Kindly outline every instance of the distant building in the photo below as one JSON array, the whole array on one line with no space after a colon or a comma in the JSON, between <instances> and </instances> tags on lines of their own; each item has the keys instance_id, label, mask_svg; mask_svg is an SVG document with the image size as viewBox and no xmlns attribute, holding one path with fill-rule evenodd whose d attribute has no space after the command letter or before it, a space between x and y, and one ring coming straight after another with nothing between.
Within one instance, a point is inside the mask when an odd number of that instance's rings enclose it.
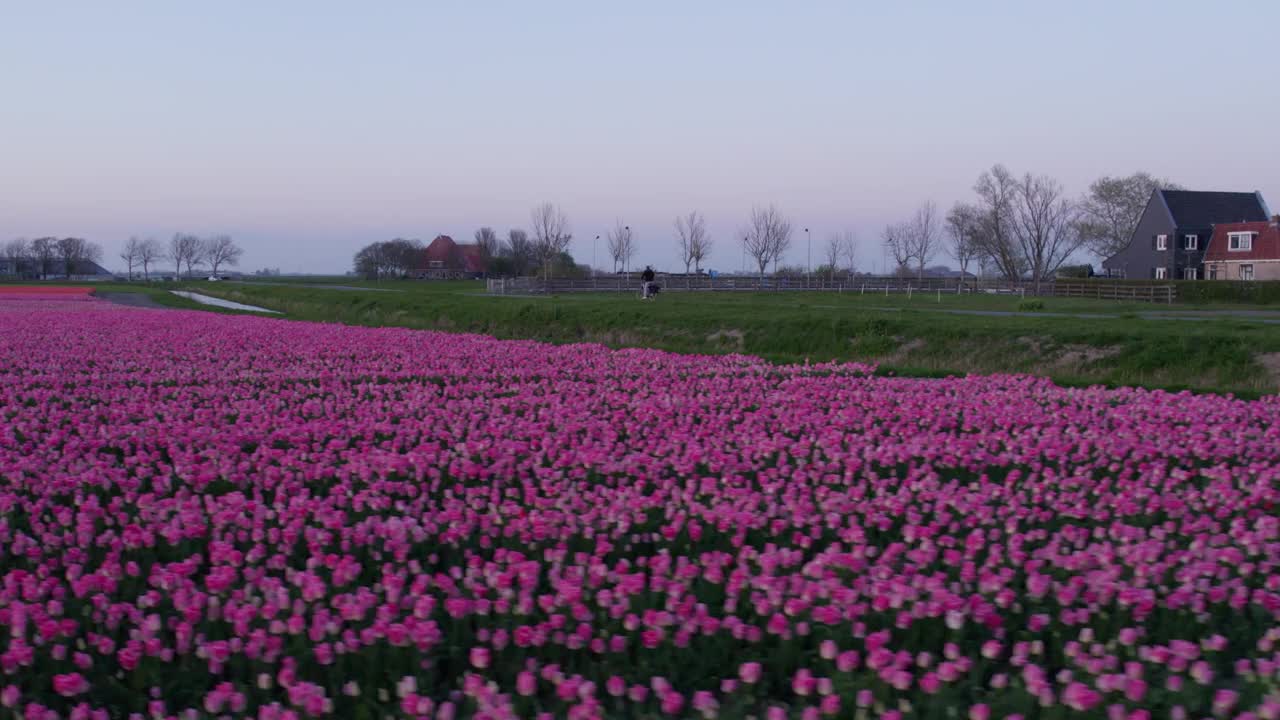
<instances>
[{"instance_id":1,"label":"distant building","mask_svg":"<svg viewBox=\"0 0 1280 720\"><path fill-rule=\"evenodd\" d=\"M101 280L114 278L114 274L94 261L78 261L73 265L71 274L67 275L65 263L59 258L48 265L50 272L42 277L49 279L72 280ZM16 258L0 257L0 277L14 277L26 279L41 279L39 263L27 258Z\"/></svg>"},{"instance_id":2,"label":"distant building","mask_svg":"<svg viewBox=\"0 0 1280 720\"><path fill-rule=\"evenodd\" d=\"M955 270L946 265L935 265L924 268L923 275L925 278L963 279L976 279L975 275L969 272L962 272L959 270Z\"/></svg>"},{"instance_id":3,"label":"distant building","mask_svg":"<svg viewBox=\"0 0 1280 720\"><path fill-rule=\"evenodd\" d=\"M1205 249L1216 225L1227 223L1252 222L1267 222L1268 211L1260 192L1211 192L1172 190L1154 190L1127 246L1102 263L1108 277L1135 279L1201 279Z\"/></svg>"},{"instance_id":4,"label":"distant building","mask_svg":"<svg viewBox=\"0 0 1280 720\"><path fill-rule=\"evenodd\" d=\"M487 271L488 261L479 245L475 244L458 244L448 235L439 235L422 251L422 262L420 266L409 271L408 277L422 279L458 279L483 277Z\"/></svg>"},{"instance_id":5,"label":"distant building","mask_svg":"<svg viewBox=\"0 0 1280 720\"><path fill-rule=\"evenodd\" d=\"M1280 280L1280 215L1275 215L1268 221L1259 222L1227 223L1216 225L1205 254L1204 263L1205 276L1210 279L1251 281L1256 280Z\"/></svg>"}]
</instances>

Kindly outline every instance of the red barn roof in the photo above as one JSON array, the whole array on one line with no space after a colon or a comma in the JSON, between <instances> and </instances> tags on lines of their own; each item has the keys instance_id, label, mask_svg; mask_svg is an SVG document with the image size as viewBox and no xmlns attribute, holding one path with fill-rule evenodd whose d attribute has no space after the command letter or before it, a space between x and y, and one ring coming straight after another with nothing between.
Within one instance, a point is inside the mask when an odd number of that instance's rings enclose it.
<instances>
[{"instance_id":1,"label":"red barn roof","mask_svg":"<svg viewBox=\"0 0 1280 720\"><path fill-rule=\"evenodd\" d=\"M433 260L448 265L455 255L458 246L452 238L446 235L439 235L424 249L424 257L428 266Z\"/></svg>"},{"instance_id":2,"label":"red barn roof","mask_svg":"<svg viewBox=\"0 0 1280 720\"><path fill-rule=\"evenodd\" d=\"M1204 262L1215 262L1249 260L1280 260L1280 225L1275 217L1271 221L1253 222L1224 223L1216 225L1204 258ZM1250 250L1229 250L1228 234L1240 232L1249 232L1254 233Z\"/></svg>"},{"instance_id":3,"label":"red barn roof","mask_svg":"<svg viewBox=\"0 0 1280 720\"><path fill-rule=\"evenodd\" d=\"M479 245L473 244L458 245L458 249L461 253L463 268L467 273L478 273L485 272L487 265L484 255Z\"/></svg>"},{"instance_id":4,"label":"red barn roof","mask_svg":"<svg viewBox=\"0 0 1280 720\"><path fill-rule=\"evenodd\" d=\"M423 251L423 268L441 267L452 270L461 270L467 273L484 273L487 268L487 260L478 244L458 244L449 235L439 235Z\"/></svg>"}]
</instances>

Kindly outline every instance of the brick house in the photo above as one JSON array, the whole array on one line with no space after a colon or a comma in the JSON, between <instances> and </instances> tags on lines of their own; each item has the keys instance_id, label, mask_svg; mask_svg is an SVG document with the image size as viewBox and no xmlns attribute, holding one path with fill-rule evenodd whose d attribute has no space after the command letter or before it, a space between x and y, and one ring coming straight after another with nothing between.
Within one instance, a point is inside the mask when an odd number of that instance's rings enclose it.
<instances>
[{"instance_id":1,"label":"brick house","mask_svg":"<svg viewBox=\"0 0 1280 720\"><path fill-rule=\"evenodd\" d=\"M1216 224L1204 258L1205 277L1209 279L1234 280L1280 280L1280 215L1275 215L1269 221L1228 223Z\"/></svg>"},{"instance_id":2,"label":"brick house","mask_svg":"<svg viewBox=\"0 0 1280 720\"><path fill-rule=\"evenodd\" d=\"M488 262L478 244L459 244L447 235L439 235L423 250L421 266L410 271L408 276L420 279L459 279L483 277L487 270Z\"/></svg>"}]
</instances>

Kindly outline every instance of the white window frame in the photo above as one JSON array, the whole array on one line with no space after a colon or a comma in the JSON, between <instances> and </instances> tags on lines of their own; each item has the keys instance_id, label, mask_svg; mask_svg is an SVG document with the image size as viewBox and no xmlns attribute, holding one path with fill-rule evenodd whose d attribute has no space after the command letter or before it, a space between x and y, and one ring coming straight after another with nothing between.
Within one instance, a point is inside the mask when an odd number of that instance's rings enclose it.
<instances>
[{"instance_id":1,"label":"white window frame","mask_svg":"<svg viewBox=\"0 0 1280 720\"><path fill-rule=\"evenodd\" d=\"M445 264L444 261L438 260L432 260L428 262L430 268L443 268Z\"/></svg>"},{"instance_id":2,"label":"white window frame","mask_svg":"<svg viewBox=\"0 0 1280 720\"><path fill-rule=\"evenodd\" d=\"M1183 279L1188 280L1198 280L1198 269L1194 267L1184 267Z\"/></svg>"},{"instance_id":3,"label":"white window frame","mask_svg":"<svg viewBox=\"0 0 1280 720\"><path fill-rule=\"evenodd\" d=\"M1219 265L1209 265L1207 272L1207 279L1212 280L1219 280Z\"/></svg>"},{"instance_id":4,"label":"white window frame","mask_svg":"<svg viewBox=\"0 0 1280 720\"><path fill-rule=\"evenodd\" d=\"M1239 279L1243 281L1253 281L1255 277L1254 268L1254 264L1241 264L1239 267Z\"/></svg>"},{"instance_id":5,"label":"white window frame","mask_svg":"<svg viewBox=\"0 0 1280 720\"><path fill-rule=\"evenodd\" d=\"M1234 252L1250 251L1252 248L1252 241L1254 233L1250 232L1232 232L1228 234L1228 250Z\"/></svg>"},{"instance_id":6,"label":"white window frame","mask_svg":"<svg viewBox=\"0 0 1280 720\"><path fill-rule=\"evenodd\" d=\"M1164 267L1155 267L1155 279L1161 280L1163 279L1167 279L1167 269Z\"/></svg>"},{"instance_id":7,"label":"white window frame","mask_svg":"<svg viewBox=\"0 0 1280 720\"><path fill-rule=\"evenodd\" d=\"M1164 234L1160 234L1156 236L1156 251L1162 251L1167 250L1168 244L1168 236Z\"/></svg>"},{"instance_id":8,"label":"white window frame","mask_svg":"<svg viewBox=\"0 0 1280 720\"><path fill-rule=\"evenodd\" d=\"M1194 234L1189 234L1184 237L1184 250L1198 250L1198 235Z\"/></svg>"}]
</instances>

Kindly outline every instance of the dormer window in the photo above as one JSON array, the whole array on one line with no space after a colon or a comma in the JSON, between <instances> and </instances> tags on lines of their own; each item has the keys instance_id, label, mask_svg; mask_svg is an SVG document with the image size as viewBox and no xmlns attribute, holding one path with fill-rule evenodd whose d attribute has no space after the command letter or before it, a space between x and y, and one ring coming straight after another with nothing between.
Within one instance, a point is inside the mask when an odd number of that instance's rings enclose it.
<instances>
[{"instance_id":1,"label":"dormer window","mask_svg":"<svg viewBox=\"0 0 1280 720\"><path fill-rule=\"evenodd\" d=\"M1184 240L1185 242L1184 249L1189 250L1198 250L1198 235L1190 234L1185 236Z\"/></svg>"},{"instance_id":2,"label":"dormer window","mask_svg":"<svg viewBox=\"0 0 1280 720\"><path fill-rule=\"evenodd\" d=\"M1250 232L1233 232L1228 234L1228 247L1229 251L1248 251L1252 249L1252 240L1254 233Z\"/></svg>"},{"instance_id":3,"label":"dormer window","mask_svg":"<svg viewBox=\"0 0 1280 720\"><path fill-rule=\"evenodd\" d=\"M1156 250L1162 251L1167 249L1168 242L1168 236L1164 234L1156 235Z\"/></svg>"}]
</instances>

